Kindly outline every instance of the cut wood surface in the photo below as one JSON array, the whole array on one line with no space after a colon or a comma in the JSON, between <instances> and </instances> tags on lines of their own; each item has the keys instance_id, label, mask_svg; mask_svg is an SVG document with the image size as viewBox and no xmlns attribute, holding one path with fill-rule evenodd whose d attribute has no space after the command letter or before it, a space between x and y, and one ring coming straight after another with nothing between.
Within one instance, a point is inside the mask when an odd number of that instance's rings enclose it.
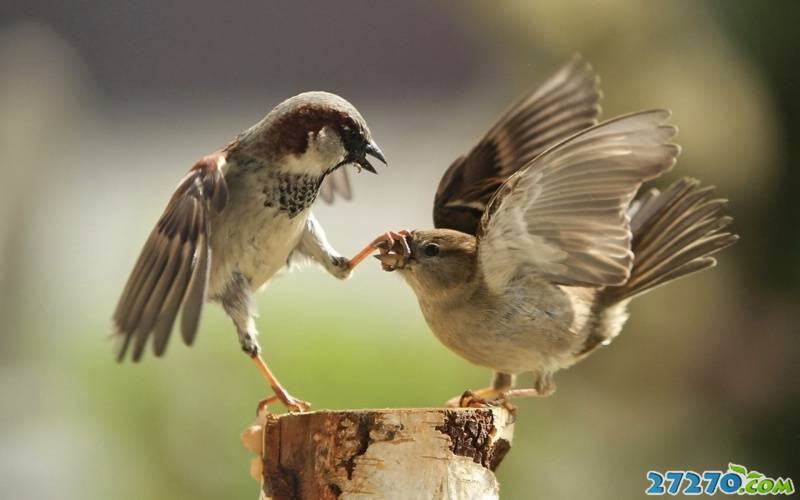
<instances>
[{"instance_id":1,"label":"cut wood surface","mask_svg":"<svg viewBox=\"0 0 800 500\"><path fill-rule=\"evenodd\" d=\"M268 415L263 432L263 459L262 498L275 500L296 499L499 499L499 487L494 471L510 448L513 431L513 416L504 408L431 408L427 409L394 409L325 411L277 416Z\"/></svg>"}]
</instances>

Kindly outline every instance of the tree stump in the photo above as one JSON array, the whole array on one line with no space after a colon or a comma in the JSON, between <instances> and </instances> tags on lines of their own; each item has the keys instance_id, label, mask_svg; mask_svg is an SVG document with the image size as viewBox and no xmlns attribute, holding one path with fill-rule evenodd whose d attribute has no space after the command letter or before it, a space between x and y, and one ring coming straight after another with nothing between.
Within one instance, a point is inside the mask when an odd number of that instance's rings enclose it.
<instances>
[{"instance_id":1,"label":"tree stump","mask_svg":"<svg viewBox=\"0 0 800 500\"><path fill-rule=\"evenodd\" d=\"M300 499L494 499L499 498L499 485L493 472L510 448L513 431L513 416L503 408L470 408L448 409L398 409L325 411L277 416L268 415L263 433L263 454L262 498L271 500Z\"/></svg>"}]
</instances>

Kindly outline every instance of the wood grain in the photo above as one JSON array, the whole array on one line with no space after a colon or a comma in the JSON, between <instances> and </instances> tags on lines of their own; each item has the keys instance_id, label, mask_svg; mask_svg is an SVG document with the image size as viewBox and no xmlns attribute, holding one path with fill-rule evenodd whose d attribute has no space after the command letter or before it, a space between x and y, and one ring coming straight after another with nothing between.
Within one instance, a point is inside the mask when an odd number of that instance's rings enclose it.
<instances>
[{"instance_id":1,"label":"wood grain","mask_svg":"<svg viewBox=\"0 0 800 500\"><path fill-rule=\"evenodd\" d=\"M268 417L263 434L263 485L262 498L277 500L294 499L398 499L427 498L436 499L499 498L499 485L493 472L510 448L513 431L513 417L503 408L472 408L454 409L432 408L428 409L403 409L324 411Z\"/></svg>"}]
</instances>

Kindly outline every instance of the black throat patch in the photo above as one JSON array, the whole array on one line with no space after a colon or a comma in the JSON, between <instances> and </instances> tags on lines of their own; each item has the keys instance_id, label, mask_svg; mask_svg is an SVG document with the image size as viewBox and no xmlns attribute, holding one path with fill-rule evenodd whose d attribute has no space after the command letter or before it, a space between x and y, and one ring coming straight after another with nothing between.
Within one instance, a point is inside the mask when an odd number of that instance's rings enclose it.
<instances>
[{"instance_id":1,"label":"black throat patch","mask_svg":"<svg viewBox=\"0 0 800 500\"><path fill-rule=\"evenodd\" d=\"M232 153L229 158L229 162L237 167L228 171L226 178L230 189L234 189L238 186L250 192L254 184L259 187L263 197L263 206L267 208L274 208L292 218L296 216L314 203L319 193L322 182L327 174L337 167L332 168L318 176L302 174L283 172L261 160L241 153Z\"/></svg>"},{"instance_id":2,"label":"black throat patch","mask_svg":"<svg viewBox=\"0 0 800 500\"><path fill-rule=\"evenodd\" d=\"M293 218L301 212L312 205L317 198L323 177L316 177L308 175L274 172L269 175L269 180L265 184L263 190L265 207L277 207L279 211L286 213L289 218Z\"/></svg>"}]
</instances>

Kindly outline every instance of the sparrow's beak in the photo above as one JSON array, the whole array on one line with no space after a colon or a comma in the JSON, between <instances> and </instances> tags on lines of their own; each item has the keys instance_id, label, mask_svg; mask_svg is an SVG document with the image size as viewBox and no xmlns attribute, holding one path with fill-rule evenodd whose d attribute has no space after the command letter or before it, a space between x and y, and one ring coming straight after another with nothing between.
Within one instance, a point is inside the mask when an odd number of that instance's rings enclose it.
<instances>
[{"instance_id":1,"label":"sparrow's beak","mask_svg":"<svg viewBox=\"0 0 800 500\"><path fill-rule=\"evenodd\" d=\"M378 146L374 142L370 142L365 148L365 153L381 161L384 165L388 165L384 155Z\"/></svg>"},{"instance_id":2,"label":"sparrow's beak","mask_svg":"<svg viewBox=\"0 0 800 500\"><path fill-rule=\"evenodd\" d=\"M371 156L379 160L387 166L387 162L384 155L378 146L373 142L369 142L364 148L364 156L355 162L360 166L360 167L368 171L373 173L377 173L374 167L367 161L366 156L367 155Z\"/></svg>"},{"instance_id":3,"label":"sparrow's beak","mask_svg":"<svg viewBox=\"0 0 800 500\"><path fill-rule=\"evenodd\" d=\"M393 253L389 253L385 254L381 254L375 255L373 256L380 261L382 265L382 270L391 272L395 270L404 268L408 260L407 256L397 254Z\"/></svg>"}]
</instances>

